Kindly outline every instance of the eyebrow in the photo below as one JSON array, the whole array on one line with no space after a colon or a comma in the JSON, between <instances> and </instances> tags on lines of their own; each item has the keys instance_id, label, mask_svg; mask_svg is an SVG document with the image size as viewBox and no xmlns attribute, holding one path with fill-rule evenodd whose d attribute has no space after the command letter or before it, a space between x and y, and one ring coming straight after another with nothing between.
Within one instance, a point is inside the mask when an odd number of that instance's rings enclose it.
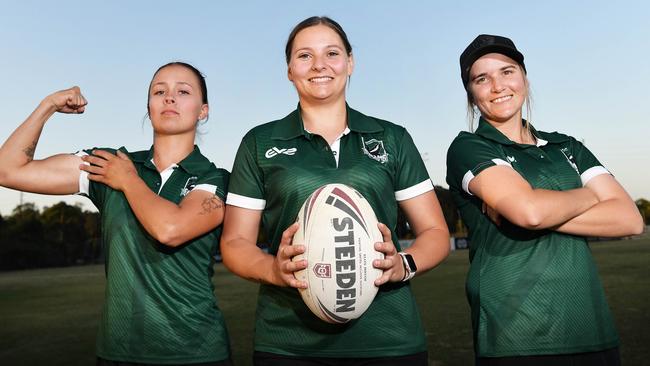
<instances>
[{"instance_id":1,"label":"eyebrow","mask_svg":"<svg viewBox=\"0 0 650 366\"><path fill-rule=\"evenodd\" d=\"M482 73L474 76L471 76L470 80L472 81L480 77L485 76L488 74L486 73ZM503 71L507 69L514 68L515 68L515 65L507 65L505 66L500 68L499 71Z\"/></svg>"},{"instance_id":2,"label":"eyebrow","mask_svg":"<svg viewBox=\"0 0 650 366\"><path fill-rule=\"evenodd\" d=\"M342 50L344 49L341 46L334 44L330 45L328 45L323 48L336 48ZM310 50L314 48L312 47L306 46L308 47L304 47L296 49L295 52L297 52L303 50Z\"/></svg>"},{"instance_id":3,"label":"eyebrow","mask_svg":"<svg viewBox=\"0 0 650 366\"><path fill-rule=\"evenodd\" d=\"M182 82L182 81L180 82L175 83L177 84L181 84L189 86L191 88L193 88L194 87L190 84L186 82ZM152 86L165 85L168 83L164 82L157 82L152 85Z\"/></svg>"}]
</instances>

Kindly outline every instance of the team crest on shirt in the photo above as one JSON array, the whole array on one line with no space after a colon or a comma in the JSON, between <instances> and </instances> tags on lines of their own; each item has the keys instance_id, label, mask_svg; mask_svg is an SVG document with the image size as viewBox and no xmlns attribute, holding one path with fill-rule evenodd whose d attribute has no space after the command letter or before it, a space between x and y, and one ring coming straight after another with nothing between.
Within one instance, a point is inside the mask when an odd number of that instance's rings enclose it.
<instances>
[{"instance_id":1,"label":"team crest on shirt","mask_svg":"<svg viewBox=\"0 0 650 366\"><path fill-rule=\"evenodd\" d=\"M382 140L372 139L367 141L361 136L363 146L363 150L364 154L372 159L377 161L383 164L387 162L388 158L388 155L385 149L384 144Z\"/></svg>"},{"instance_id":2,"label":"team crest on shirt","mask_svg":"<svg viewBox=\"0 0 650 366\"><path fill-rule=\"evenodd\" d=\"M565 148L561 148L560 150L563 154L569 163L573 168L576 172L576 173L580 174L576 162L575 164L575 159L573 155L572 155L567 147L563 147Z\"/></svg>"},{"instance_id":3,"label":"team crest on shirt","mask_svg":"<svg viewBox=\"0 0 650 366\"><path fill-rule=\"evenodd\" d=\"M189 178L188 178L184 186L181 190L180 195L181 197L185 197L196 185L196 182L198 178L199 177L193 176Z\"/></svg>"}]
</instances>

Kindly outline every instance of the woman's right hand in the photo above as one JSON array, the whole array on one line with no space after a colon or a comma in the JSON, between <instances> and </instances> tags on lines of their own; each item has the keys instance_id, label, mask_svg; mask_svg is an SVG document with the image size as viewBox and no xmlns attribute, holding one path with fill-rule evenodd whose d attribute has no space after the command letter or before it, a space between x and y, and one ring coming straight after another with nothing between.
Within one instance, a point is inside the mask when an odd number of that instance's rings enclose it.
<instances>
[{"instance_id":1,"label":"woman's right hand","mask_svg":"<svg viewBox=\"0 0 650 366\"><path fill-rule=\"evenodd\" d=\"M80 91L80 87L74 86L74 87L56 92L46 97L44 101L47 106L53 108L56 112L72 114L79 114L84 112L87 101Z\"/></svg>"},{"instance_id":2,"label":"woman's right hand","mask_svg":"<svg viewBox=\"0 0 650 366\"><path fill-rule=\"evenodd\" d=\"M305 269L307 266L307 261L304 259L297 261L290 260L295 256L305 252L305 245L292 245L293 238L299 227L299 223L294 223L283 232L280 244L278 250L274 259L273 268L275 276L278 281L275 281L291 287L302 289L307 288L307 283L304 281L300 281L294 276L294 272Z\"/></svg>"}]
</instances>

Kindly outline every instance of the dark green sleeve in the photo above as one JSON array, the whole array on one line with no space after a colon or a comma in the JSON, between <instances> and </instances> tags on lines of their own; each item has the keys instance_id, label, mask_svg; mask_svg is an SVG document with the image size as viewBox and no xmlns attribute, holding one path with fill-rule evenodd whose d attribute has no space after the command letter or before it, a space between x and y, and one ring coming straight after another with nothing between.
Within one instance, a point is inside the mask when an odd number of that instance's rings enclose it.
<instances>
[{"instance_id":1,"label":"dark green sleeve","mask_svg":"<svg viewBox=\"0 0 650 366\"><path fill-rule=\"evenodd\" d=\"M265 204L263 174L257 162L255 154L255 143L254 134L249 132L241 142L234 161L229 188L228 204L246 208L260 210L264 209Z\"/></svg>"},{"instance_id":2,"label":"dark green sleeve","mask_svg":"<svg viewBox=\"0 0 650 366\"><path fill-rule=\"evenodd\" d=\"M469 182L482 171L490 167L497 165L511 166L507 159L497 144L476 135L463 132L453 141L447 152L447 175L446 179L449 186L458 191L464 191L469 194Z\"/></svg>"},{"instance_id":3,"label":"dark green sleeve","mask_svg":"<svg viewBox=\"0 0 650 366\"><path fill-rule=\"evenodd\" d=\"M402 136L399 142L396 170L395 185L394 190L398 201L404 200L426 192L433 189L433 186L421 156L411 136L405 129L401 129Z\"/></svg>"},{"instance_id":4,"label":"dark green sleeve","mask_svg":"<svg viewBox=\"0 0 650 366\"><path fill-rule=\"evenodd\" d=\"M611 174L600 162L586 146L572 137L570 140L570 151L571 155L567 157L568 159L574 166L580 175L583 186L586 185L589 180L596 176L603 174Z\"/></svg>"},{"instance_id":5,"label":"dark green sleeve","mask_svg":"<svg viewBox=\"0 0 650 366\"><path fill-rule=\"evenodd\" d=\"M225 202L228 188L230 174L226 169L217 168L212 164L209 173L203 175L198 179L194 188L203 185L214 187L214 194L218 197Z\"/></svg>"},{"instance_id":6,"label":"dark green sleeve","mask_svg":"<svg viewBox=\"0 0 650 366\"><path fill-rule=\"evenodd\" d=\"M103 206L107 193L110 188L102 183L95 182L91 180L89 183L89 187L87 195L100 212L103 210ZM111 148L99 148L95 147L93 148L85 149L82 151L91 156L93 150L97 150L99 149L107 151L115 155L116 150Z\"/></svg>"}]
</instances>

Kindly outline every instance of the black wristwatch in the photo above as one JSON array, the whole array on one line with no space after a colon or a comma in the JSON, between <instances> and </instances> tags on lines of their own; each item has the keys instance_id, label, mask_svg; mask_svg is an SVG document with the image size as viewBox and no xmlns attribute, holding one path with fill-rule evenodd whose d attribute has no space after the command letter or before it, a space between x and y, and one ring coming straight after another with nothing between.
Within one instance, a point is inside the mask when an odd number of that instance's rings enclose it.
<instances>
[{"instance_id":1,"label":"black wristwatch","mask_svg":"<svg viewBox=\"0 0 650 366\"><path fill-rule=\"evenodd\" d=\"M404 278L403 276L402 283L411 279L415 276L417 269L417 267L413 258L412 255L405 252L399 252L398 254L401 256L405 271Z\"/></svg>"}]
</instances>

